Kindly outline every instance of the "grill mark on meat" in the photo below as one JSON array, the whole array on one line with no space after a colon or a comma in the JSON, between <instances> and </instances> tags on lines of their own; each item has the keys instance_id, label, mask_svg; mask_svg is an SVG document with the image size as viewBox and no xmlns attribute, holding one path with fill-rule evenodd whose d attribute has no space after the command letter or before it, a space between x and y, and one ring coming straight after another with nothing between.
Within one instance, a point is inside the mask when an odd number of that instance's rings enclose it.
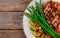
<instances>
[{"instance_id":1,"label":"grill mark on meat","mask_svg":"<svg viewBox=\"0 0 60 38\"><path fill-rule=\"evenodd\" d=\"M46 18L51 21L53 20L53 15L52 14L48 12L46 15Z\"/></svg>"}]
</instances>

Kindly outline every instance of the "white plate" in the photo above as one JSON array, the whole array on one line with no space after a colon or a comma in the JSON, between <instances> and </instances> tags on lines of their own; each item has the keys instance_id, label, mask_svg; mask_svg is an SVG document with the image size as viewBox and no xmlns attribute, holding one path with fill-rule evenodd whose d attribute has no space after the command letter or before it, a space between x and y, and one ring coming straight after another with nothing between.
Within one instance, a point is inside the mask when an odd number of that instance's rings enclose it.
<instances>
[{"instance_id":1,"label":"white plate","mask_svg":"<svg viewBox=\"0 0 60 38\"><path fill-rule=\"evenodd\" d=\"M26 37L27 38L35 38L35 35L34 37L30 29L29 28L29 18L28 18L25 16L23 16L23 27ZM38 1L36 2L40 3L40 0L33 0L28 6L29 6L33 5L35 8L35 1ZM42 0L42 3L46 2L48 0ZM54 0L52 1L56 1L60 2L60 0ZM26 12L28 12L27 8L25 11Z\"/></svg>"}]
</instances>

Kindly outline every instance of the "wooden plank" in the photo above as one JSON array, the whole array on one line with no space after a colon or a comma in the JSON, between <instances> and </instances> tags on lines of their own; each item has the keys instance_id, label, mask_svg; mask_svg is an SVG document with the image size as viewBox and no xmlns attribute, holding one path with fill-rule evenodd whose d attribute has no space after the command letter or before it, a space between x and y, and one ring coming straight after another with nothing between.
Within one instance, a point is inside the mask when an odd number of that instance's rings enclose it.
<instances>
[{"instance_id":1,"label":"wooden plank","mask_svg":"<svg viewBox=\"0 0 60 38\"><path fill-rule=\"evenodd\" d=\"M22 29L22 22L23 18L22 20L23 16L23 12L0 12L0 29Z\"/></svg>"},{"instance_id":2,"label":"wooden plank","mask_svg":"<svg viewBox=\"0 0 60 38\"><path fill-rule=\"evenodd\" d=\"M0 9L1 13L3 11L24 11L26 7L32 0L0 0Z\"/></svg>"},{"instance_id":3,"label":"wooden plank","mask_svg":"<svg viewBox=\"0 0 60 38\"><path fill-rule=\"evenodd\" d=\"M0 0L0 5L2 6L3 4L3 7L13 5L27 5L29 3L31 3L29 2L33 0Z\"/></svg>"},{"instance_id":4,"label":"wooden plank","mask_svg":"<svg viewBox=\"0 0 60 38\"><path fill-rule=\"evenodd\" d=\"M16 12L23 12L26 8L27 5L17 5L15 6L11 5L11 6L0 8L0 12L13 12L11 11Z\"/></svg>"},{"instance_id":5,"label":"wooden plank","mask_svg":"<svg viewBox=\"0 0 60 38\"><path fill-rule=\"evenodd\" d=\"M0 38L26 38L24 34L23 30L0 30Z\"/></svg>"}]
</instances>

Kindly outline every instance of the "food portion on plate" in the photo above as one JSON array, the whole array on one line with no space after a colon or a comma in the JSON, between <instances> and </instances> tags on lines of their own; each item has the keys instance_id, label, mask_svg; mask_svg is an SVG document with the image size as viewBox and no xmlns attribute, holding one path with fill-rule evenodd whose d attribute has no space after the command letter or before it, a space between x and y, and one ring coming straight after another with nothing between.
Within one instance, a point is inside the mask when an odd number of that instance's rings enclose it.
<instances>
[{"instance_id":1,"label":"food portion on plate","mask_svg":"<svg viewBox=\"0 0 60 38\"><path fill-rule=\"evenodd\" d=\"M32 6L28 6L27 9L29 12L25 12L24 15L28 17L30 20L29 21L30 27L29 27L32 32L33 35L37 38L60 38L60 2L48 1L46 3L42 4L41 1L43 0L40 0L40 3L35 2L35 8L32 4Z\"/></svg>"},{"instance_id":2,"label":"food portion on plate","mask_svg":"<svg viewBox=\"0 0 60 38\"><path fill-rule=\"evenodd\" d=\"M60 13L60 3L51 1L49 1L46 6L47 7L43 7L43 8L45 15L47 21L51 26L55 28L55 27L59 27L60 29L60 15L59 17ZM44 6L44 5L43 4L43 6ZM59 19L59 20L58 21L58 19Z\"/></svg>"},{"instance_id":3,"label":"food portion on plate","mask_svg":"<svg viewBox=\"0 0 60 38\"><path fill-rule=\"evenodd\" d=\"M56 32L60 34L60 29L59 31L60 27L60 3L58 2L57 2L50 1L46 3L45 7L43 7L43 8L45 15L46 19L48 23ZM44 5L43 4L43 6L44 6Z\"/></svg>"}]
</instances>

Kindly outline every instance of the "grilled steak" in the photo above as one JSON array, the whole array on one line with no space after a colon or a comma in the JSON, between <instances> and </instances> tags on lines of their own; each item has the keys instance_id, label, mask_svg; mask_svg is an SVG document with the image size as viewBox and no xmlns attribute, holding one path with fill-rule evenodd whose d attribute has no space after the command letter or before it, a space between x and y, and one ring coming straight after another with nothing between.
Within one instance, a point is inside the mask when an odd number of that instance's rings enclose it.
<instances>
[{"instance_id":1,"label":"grilled steak","mask_svg":"<svg viewBox=\"0 0 60 38\"><path fill-rule=\"evenodd\" d=\"M60 3L56 2L48 1L48 2L43 4L43 8L46 19L49 24L53 27L58 26L60 29Z\"/></svg>"}]
</instances>

